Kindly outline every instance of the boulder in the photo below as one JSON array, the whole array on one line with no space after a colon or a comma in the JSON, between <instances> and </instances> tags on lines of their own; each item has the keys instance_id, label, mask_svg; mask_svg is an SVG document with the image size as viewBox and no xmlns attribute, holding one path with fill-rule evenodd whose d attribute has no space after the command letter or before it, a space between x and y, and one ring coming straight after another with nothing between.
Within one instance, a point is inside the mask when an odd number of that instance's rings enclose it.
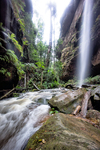
<instances>
[{"instance_id":1,"label":"boulder","mask_svg":"<svg viewBox=\"0 0 100 150\"><path fill-rule=\"evenodd\" d=\"M88 110L87 115L86 113L86 118L91 120L95 125L99 126L100 129L100 112L96 110Z\"/></svg>"},{"instance_id":2,"label":"boulder","mask_svg":"<svg viewBox=\"0 0 100 150\"><path fill-rule=\"evenodd\" d=\"M50 117L44 125L30 138L26 147L25 150L100 150L100 130L96 128L87 122L86 122L83 120L74 117L67 114L67 115L60 113L59 113Z\"/></svg>"},{"instance_id":3,"label":"boulder","mask_svg":"<svg viewBox=\"0 0 100 150\"><path fill-rule=\"evenodd\" d=\"M56 108L61 112L69 114L73 112L78 105L81 105L83 96L85 95L83 94L87 91L83 88L81 88L77 90L69 90L65 93L59 96L56 96L51 99L50 99L48 103L51 105L49 106Z\"/></svg>"},{"instance_id":4,"label":"boulder","mask_svg":"<svg viewBox=\"0 0 100 150\"><path fill-rule=\"evenodd\" d=\"M93 99L96 100L100 100L100 86L97 87L93 90L92 91L91 96L93 96Z\"/></svg>"},{"instance_id":5,"label":"boulder","mask_svg":"<svg viewBox=\"0 0 100 150\"><path fill-rule=\"evenodd\" d=\"M100 86L97 87L93 90L91 92L91 100L93 108L100 111Z\"/></svg>"}]
</instances>

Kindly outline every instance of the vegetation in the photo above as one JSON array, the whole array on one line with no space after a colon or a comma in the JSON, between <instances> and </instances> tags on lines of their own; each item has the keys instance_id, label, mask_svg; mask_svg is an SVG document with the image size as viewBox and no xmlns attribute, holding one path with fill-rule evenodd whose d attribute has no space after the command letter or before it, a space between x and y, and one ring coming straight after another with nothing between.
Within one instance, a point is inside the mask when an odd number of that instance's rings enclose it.
<instances>
[{"instance_id":1,"label":"vegetation","mask_svg":"<svg viewBox=\"0 0 100 150\"><path fill-rule=\"evenodd\" d=\"M50 112L49 113L49 114L53 114L58 113L57 109L56 111L55 108L51 108Z\"/></svg>"},{"instance_id":2,"label":"vegetation","mask_svg":"<svg viewBox=\"0 0 100 150\"><path fill-rule=\"evenodd\" d=\"M100 84L100 75L96 75L98 76L90 77L89 77L84 80L84 84ZM78 85L79 81L78 82L76 78L69 80L65 83L64 87L65 87L69 84L76 85Z\"/></svg>"},{"instance_id":3,"label":"vegetation","mask_svg":"<svg viewBox=\"0 0 100 150\"><path fill-rule=\"evenodd\" d=\"M100 76L98 75L96 76L87 78L86 80L85 78L85 83L92 84L100 84Z\"/></svg>"},{"instance_id":4,"label":"vegetation","mask_svg":"<svg viewBox=\"0 0 100 150\"><path fill-rule=\"evenodd\" d=\"M42 18L37 17L37 27L32 21L32 14L24 11L25 4L23 1L19 0L12 0L12 4L14 9L14 13L18 22L19 22L20 26L19 31L21 34L20 41L19 41L14 33L10 31L8 31L8 38L4 41L1 37L0 42L0 47L1 47L5 50L5 54L4 55L0 55L0 58L1 62L5 62L6 64L10 64L10 63L16 67L18 76L20 81L18 87L20 87L24 85L24 74L26 74L26 86L29 87L34 88L33 82L34 83L41 89L42 88L46 89L47 88L53 88L58 87L60 86L62 82L61 82L60 78L62 75L62 63L57 59L53 62L51 58L52 54L52 46L51 48L52 40L52 28L51 26L50 40L49 45L43 42L44 22L40 19ZM13 50L14 49L5 49L2 45L2 41L7 43L13 43L14 47L19 51L20 55L19 59ZM56 8L53 4L49 4L49 6L51 13L51 18L55 16L56 12ZM0 70L0 74L1 73L6 76L11 76L11 73L4 67L3 66ZM0 29L5 30L2 23L0 23ZM50 53L48 52L49 50L50 48Z\"/></svg>"}]
</instances>

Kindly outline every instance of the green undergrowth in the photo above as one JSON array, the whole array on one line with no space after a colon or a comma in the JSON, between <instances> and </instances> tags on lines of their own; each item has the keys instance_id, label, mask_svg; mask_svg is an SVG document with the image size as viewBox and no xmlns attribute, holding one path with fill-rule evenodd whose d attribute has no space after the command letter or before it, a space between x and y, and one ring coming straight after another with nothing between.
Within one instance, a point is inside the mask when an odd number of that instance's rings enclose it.
<instances>
[{"instance_id":1,"label":"green undergrowth","mask_svg":"<svg viewBox=\"0 0 100 150\"><path fill-rule=\"evenodd\" d=\"M54 108L51 108L50 112L48 113L50 114L54 114L59 112Z\"/></svg>"},{"instance_id":2,"label":"green undergrowth","mask_svg":"<svg viewBox=\"0 0 100 150\"><path fill-rule=\"evenodd\" d=\"M90 77L85 79L84 82L90 84L100 84L100 75L96 75L98 76Z\"/></svg>"},{"instance_id":3,"label":"green undergrowth","mask_svg":"<svg viewBox=\"0 0 100 150\"><path fill-rule=\"evenodd\" d=\"M90 77L89 77L84 80L84 84L100 84L100 75L96 75L98 76ZM69 84L76 85L78 85L79 81L77 80L76 79L76 78L69 80L65 83L64 87L65 87Z\"/></svg>"}]
</instances>

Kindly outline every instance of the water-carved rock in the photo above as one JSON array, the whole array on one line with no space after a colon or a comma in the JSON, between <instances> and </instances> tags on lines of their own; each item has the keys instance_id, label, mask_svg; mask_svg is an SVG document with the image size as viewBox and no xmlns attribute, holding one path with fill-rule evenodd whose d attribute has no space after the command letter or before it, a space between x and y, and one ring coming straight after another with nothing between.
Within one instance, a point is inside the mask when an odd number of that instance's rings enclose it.
<instances>
[{"instance_id":1,"label":"water-carved rock","mask_svg":"<svg viewBox=\"0 0 100 150\"><path fill-rule=\"evenodd\" d=\"M56 96L49 100L49 102L48 102L51 106L56 108L60 111L66 113L72 113L78 105L81 105L83 96L85 95L83 94L87 91L84 89L80 88L80 89L72 91L73 90L69 90L65 93L59 96Z\"/></svg>"}]
</instances>

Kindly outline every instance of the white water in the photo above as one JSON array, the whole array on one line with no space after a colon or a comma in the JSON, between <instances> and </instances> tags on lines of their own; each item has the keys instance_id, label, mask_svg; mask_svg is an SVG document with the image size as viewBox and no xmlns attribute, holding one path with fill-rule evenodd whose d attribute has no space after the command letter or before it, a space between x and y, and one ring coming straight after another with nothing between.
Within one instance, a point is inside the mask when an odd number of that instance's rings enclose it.
<instances>
[{"instance_id":1,"label":"white water","mask_svg":"<svg viewBox=\"0 0 100 150\"><path fill-rule=\"evenodd\" d=\"M0 150L23 150L30 136L31 137L41 126L43 121L49 114L50 106L48 105L41 104L39 103L43 103L47 104L47 101L53 97L51 96L63 94L62 93L62 92L66 92L66 90L53 89L55 90L44 90L40 92L29 92L24 94L17 98L3 99L5 100L0 101Z\"/></svg>"},{"instance_id":2,"label":"white water","mask_svg":"<svg viewBox=\"0 0 100 150\"><path fill-rule=\"evenodd\" d=\"M81 35L80 46L80 53L78 65L79 69L78 71L79 77L79 87L81 87L84 82L84 79L88 76L89 72L89 64L91 53L91 46L90 39L91 33L92 17L92 8L93 0L85 0L84 9L83 15L82 26L81 34L80 37Z\"/></svg>"}]
</instances>

